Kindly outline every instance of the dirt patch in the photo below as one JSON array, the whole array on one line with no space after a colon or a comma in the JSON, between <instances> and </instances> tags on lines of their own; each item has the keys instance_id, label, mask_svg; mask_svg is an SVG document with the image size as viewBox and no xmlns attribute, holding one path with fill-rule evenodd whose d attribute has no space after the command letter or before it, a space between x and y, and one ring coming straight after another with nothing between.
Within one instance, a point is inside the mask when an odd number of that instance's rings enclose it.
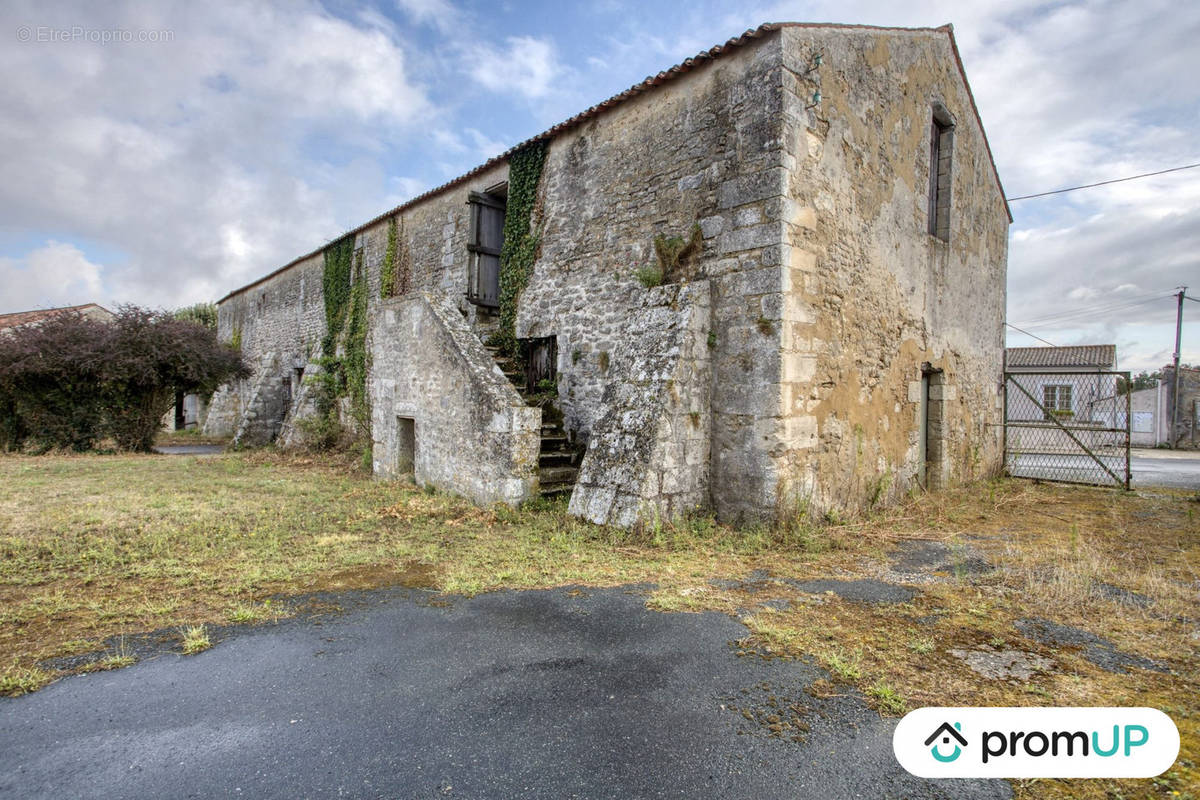
<instances>
[{"instance_id":1,"label":"dirt patch","mask_svg":"<svg viewBox=\"0 0 1200 800\"><path fill-rule=\"evenodd\" d=\"M950 654L963 661L975 672L983 677L994 680L1019 681L1027 681L1037 673L1050 669L1054 665L1051 659L1032 653L1009 649L995 649L985 645L980 648L971 650L951 649Z\"/></svg>"},{"instance_id":2,"label":"dirt patch","mask_svg":"<svg viewBox=\"0 0 1200 800\"><path fill-rule=\"evenodd\" d=\"M786 739L795 742L803 742L811 727L806 719L813 709L801 699L763 682L752 687L743 689L738 694L722 698L721 707L740 716L744 722L738 728L737 735L762 735L772 738Z\"/></svg>"},{"instance_id":3,"label":"dirt patch","mask_svg":"<svg viewBox=\"0 0 1200 800\"><path fill-rule=\"evenodd\" d=\"M318 578L312 586L317 591L331 591L356 590L397 586L412 588L432 589L437 587L438 571L433 565L413 560L398 566L386 564L365 564L340 570Z\"/></svg>"},{"instance_id":4,"label":"dirt patch","mask_svg":"<svg viewBox=\"0 0 1200 800\"><path fill-rule=\"evenodd\" d=\"M1098 593L1106 599L1113 600L1123 604L1140 608L1148 608L1154 602L1146 595L1105 582L1099 581L1093 584Z\"/></svg>"}]
</instances>

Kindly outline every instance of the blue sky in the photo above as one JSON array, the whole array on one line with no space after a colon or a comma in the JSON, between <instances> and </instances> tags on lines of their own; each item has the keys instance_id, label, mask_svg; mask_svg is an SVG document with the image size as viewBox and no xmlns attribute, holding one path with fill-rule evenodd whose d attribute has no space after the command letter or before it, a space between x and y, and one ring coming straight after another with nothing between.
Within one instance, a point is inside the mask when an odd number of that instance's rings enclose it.
<instances>
[{"instance_id":1,"label":"blue sky","mask_svg":"<svg viewBox=\"0 0 1200 800\"><path fill-rule=\"evenodd\" d=\"M216 298L375 215L674 63L765 21L794 20L930 27L952 22L1005 189L1013 196L1200 162L1200 5L1165 2L856 2L488 2L440 0L189 2L40 3L17 0L0 9L0 66L0 142L6 165L0 198L0 312L95 301L171 307ZM1008 319L1056 344L1116 342L1123 369L1153 369L1169 360L1173 346L1175 286L1189 282L1200 297L1200 170L1012 204ZM1184 359L1200 363L1200 303L1186 303ZM135 41L98 41L114 28ZM1010 345L1037 344L1027 336L1010 331Z\"/></svg>"}]
</instances>

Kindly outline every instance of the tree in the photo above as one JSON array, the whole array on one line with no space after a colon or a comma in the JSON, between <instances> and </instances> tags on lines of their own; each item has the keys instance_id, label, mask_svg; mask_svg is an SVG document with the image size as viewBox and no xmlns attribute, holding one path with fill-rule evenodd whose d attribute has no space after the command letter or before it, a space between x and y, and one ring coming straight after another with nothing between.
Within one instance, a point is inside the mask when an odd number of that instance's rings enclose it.
<instances>
[{"instance_id":1,"label":"tree","mask_svg":"<svg viewBox=\"0 0 1200 800\"><path fill-rule=\"evenodd\" d=\"M1162 376L1161 371L1149 372L1143 371L1133 376L1128 384L1122 376L1118 376L1118 394L1124 395L1131 390L1134 391L1155 387Z\"/></svg>"},{"instance_id":2,"label":"tree","mask_svg":"<svg viewBox=\"0 0 1200 800\"><path fill-rule=\"evenodd\" d=\"M210 392L230 378L246 376L249 372L238 352L217 341L215 329L162 312L122 305L112 322L94 322L76 314L60 314L37 326L18 329L0 337L0 434L12 428L16 447L28 441L45 450L55 446L87 451L103 436L111 436L120 450L150 451L163 415L173 406L176 392Z\"/></svg>"},{"instance_id":3,"label":"tree","mask_svg":"<svg viewBox=\"0 0 1200 800\"><path fill-rule=\"evenodd\" d=\"M245 377L248 373L239 352L218 342L214 329L195 322L182 320L170 314L124 305L109 325L108 347L101 371L101 381L107 407L111 409L106 428L121 450L150 451L162 418L174 405L176 392L209 393L231 377Z\"/></svg>"},{"instance_id":4,"label":"tree","mask_svg":"<svg viewBox=\"0 0 1200 800\"><path fill-rule=\"evenodd\" d=\"M218 311L216 305L212 303L198 303L193 305L181 308L173 312L174 317L181 320L194 322L215 330L218 322Z\"/></svg>"}]
</instances>

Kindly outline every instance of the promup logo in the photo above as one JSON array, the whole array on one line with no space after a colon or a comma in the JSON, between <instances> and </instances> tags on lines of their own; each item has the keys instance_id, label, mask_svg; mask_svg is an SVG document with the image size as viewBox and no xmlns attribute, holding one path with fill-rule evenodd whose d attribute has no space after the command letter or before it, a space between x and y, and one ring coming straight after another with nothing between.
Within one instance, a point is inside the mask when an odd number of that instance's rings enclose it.
<instances>
[{"instance_id":1,"label":"promup logo","mask_svg":"<svg viewBox=\"0 0 1200 800\"><path fill-rule=\"evenodd\" d=\"M892 738L896 758L907 771L925 778L974 777L998 778L1073 777L1152 777L1168 770L1179 753L1179 733L1171 719L1158 710L1146 708L927 708L915 710L899 722Z\"/></svg>"},{"instance_id":2,"label":"promup logo","mask_svg":"<svg viewBox=\"0 0 1200 800\"><path fill-rule=\"evenodd\" d=\"M936 760L943 763L949 763L955 761L960 755L963 747L967 746L967 741L960 733L962 727L960 722L955 722L953 726L945 722L924 741L925 746L933 745L930 751ZM952 737L957 743L954 747L953 752L949 755L944 755L939 752L937 744L933 744L940 736L942 744L949 744Z\"/></svg>"}]
</instances>

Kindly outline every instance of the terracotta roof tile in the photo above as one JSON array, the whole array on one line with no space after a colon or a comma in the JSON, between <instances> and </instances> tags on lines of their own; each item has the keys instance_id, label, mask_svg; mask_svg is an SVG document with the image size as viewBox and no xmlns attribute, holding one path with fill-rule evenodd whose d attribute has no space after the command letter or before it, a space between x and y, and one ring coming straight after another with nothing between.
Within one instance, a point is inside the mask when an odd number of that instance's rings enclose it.
<instances>
[{"instance_id":1,"label":"terracotta roof tile","mask_svg":"<svg viewBox=\"0 0 1200 800\"><path fill-rule=\"evenodd\" d=\"M1006 368L1031 368L1086 367L1111 369L1115 367L1116 359L1116 346L1112 344L1057 347L1019 347L1006 349Z\"/></svg>"},{"instance_id":2,"label":"terracotta roof tile","mask_svg":"<svg viewBox=\"0 0 1200 800\"><path fill-rule=\"evenodd\" d=\"M90 309L96 309L111 317L111 312L95 303L91 303L82 305L18 312L0 315L0 330L14 328L42 321L56 315L66 313L82 313Z\"/></svg>"}]
</instances>

